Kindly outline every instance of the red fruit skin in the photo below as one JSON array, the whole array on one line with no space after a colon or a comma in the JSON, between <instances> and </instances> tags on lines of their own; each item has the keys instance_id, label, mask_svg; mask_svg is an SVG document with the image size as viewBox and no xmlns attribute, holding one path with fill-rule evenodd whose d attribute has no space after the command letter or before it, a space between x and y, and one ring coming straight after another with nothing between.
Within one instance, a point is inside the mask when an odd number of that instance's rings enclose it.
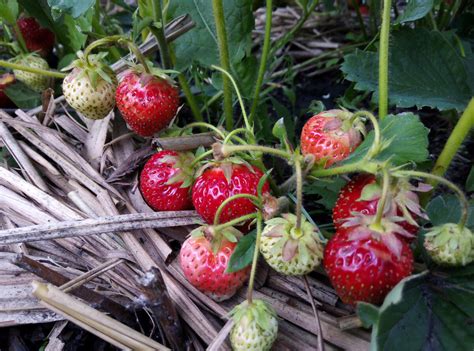
<instances>
[{"instance_id":1,"label":"red fruit skin","mask_svg":"<svg viewBox=\"0 0 474 351\"><path fill-rule=\"evenodd\" d=\"M26 45L28 51L33 52L38 52L41 56L46 57L52 50L54 46L55 40L55 36L53 32L46 28L42 28L35 18L31 17L26 17L18 19L17 23Z\"/></svg>"},{"instance_id":2,"label":"red fruit skin","mask_svg":"<svg viewBox=\"0 0 474 351\"><path fill-rule=\"evenodd\" d=\"M219 166L206 169L196 180L192 192L192 197L194 206L199 215L209 224L213 224L216 212L221 203L226 199L237 194L248 194L257 195L257 187L260 179L263 175L262 171L256 167L252 167L253 171L249 169L246 165L232 164L232 174L229 181L225 177L223 169ZM224 223L236 218L255 212L256 208L252 202L248 199L236 199L225 206L220 217L220 223ZM262 194L269 193L269 186L266 181L262 190Z\"/></svg>"},{"instance_id":3,"label":"red fruit skin","mask_svg":"<svg viewBox=\"0 0 474 351\"><path fill-rule=\"evenodd\" d=\"M7 95L6 96L5 90L6 88L15 82L15 78L14 74L6 73L0 76L0 108L1 108L15 107L15 105Z\"/></svg>"},{"instance_id":4,"label":"red fruit skin","mask_svg":"<svg viewBox=\"0 0 474 351\"><path fill-rule=\"evenodd\" d=\"M337 230L341 229L346 220L352 216L350 212L358 212L367 215L375 215L377 210L378 203L378 199L367 201L357 201L361 196L363 188L367 185L375 182L376 180L375 176L370 174L361 174L355 177L342 188L340 192L337 200L333 209L333 214L332 214L334 225ZM406 230L414 235L417 234L419 228L406 221L403 221L398 223ZM399 235L399 237L409 242L413 241L414 239ZM397 215L402 216L402 211L397 209ZM416 218L415 214L411 213L414 218Z\"/></svg>"},{"instance_id":5,"label":"red fruit skin","mask_svg":"<svg viewBox=\"0 0 474 351\"><path fill-rule=\"evenodd\" d=\"M338 110L328 110L320 113L310 118L304 126L301 135L301 148L303 155L311 154L315 156L316 164L326 158L325 168L348 157L350 153L354 151L357 146L362 142L359 134L352 135L348 132L329 130L326 129L339 119L336 117L325 117L322 115L331 113Z\"/></svg>"},{"instance_id":6,"label":"red fruit skin","mask_svg":"<svg viewBox=\"0 0 474 351\"><path fill-rule=\"evenodd\" d=\"M180 170L171 163L164 162L160 159L166 155L175 156L179 156L178 152L166 150L154 154L146 163L140 175L140 190L144 199L150 207L156 211L173 211L186 210L192 207L190 192L190 187L181 188L182 182L178 182L171 184L165 184Z\"/></svg>"},{"instance_id":7,"label":"red fruit skin","mask_svg":"<svg viewBox=\"0 0 474 351\"><path fill-rule=\"evenodd\" d=\"M119 84L116 91L116 104L126 122L133 131L138 134L145 137L151 136L156 133L167 127L176 114L179 103L179 95L178 90L167 81L150 75L144 74L140 75L130 70L123 78Z\"/></svg>"},{"instance_id":8,"label":"red fruit skin","mask_svg":"<svg viewBox=\"0 0 474 351\"><path fill-rule=\"evenodd\" d=\"M204 237L189 237L182 245L180 253L180 264L186 278L192 285L205 294L217 301L221 301L230 298L244 283L247 279L250 271L250 266L233 273L225 273L230 258L235 248L236 244L228 241L224 239L218 252L214 254L211 247L211 243Z\"/></svg>"},{"instance_id":9,"label":"red fruit skin","mask_svg":"<svg viewBox=\"0 0 474 351\"><path fill-rule=\"evenodd\" d=\"M399 259L382 242L372 238L360 240L348 240L349 230L344 229L338 231L328 242L325 249L323 263L330 280L338 295L344 303L354 305L359 301L377 304L381 304L385 297L398 282L412 273L413 269L413 254L408 244L400 239L403 248Z\"/></svg>"}]
</instances>

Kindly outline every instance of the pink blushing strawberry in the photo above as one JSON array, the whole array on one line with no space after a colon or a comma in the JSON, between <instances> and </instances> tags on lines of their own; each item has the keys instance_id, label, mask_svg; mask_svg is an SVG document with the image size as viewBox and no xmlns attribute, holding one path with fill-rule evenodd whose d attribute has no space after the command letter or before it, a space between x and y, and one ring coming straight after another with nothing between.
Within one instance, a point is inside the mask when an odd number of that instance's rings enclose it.
<instances>
[{"instance_id":1,"label":"pink blushing strawberry","mask_svg":"<svg viewBox=\"0 0 474 351\"><path fill-rule=\"evenodd\" d=\"M143 196L148 205L156 211L176 211L190 209L192 206L190 190L193 179L192 175L193 171L190 167L193 159L192 155L188 153L180 153L173 151L165 150L155 154L148 160L143 169L140 176L140 189Z\"/></svg>"}]
</instances>

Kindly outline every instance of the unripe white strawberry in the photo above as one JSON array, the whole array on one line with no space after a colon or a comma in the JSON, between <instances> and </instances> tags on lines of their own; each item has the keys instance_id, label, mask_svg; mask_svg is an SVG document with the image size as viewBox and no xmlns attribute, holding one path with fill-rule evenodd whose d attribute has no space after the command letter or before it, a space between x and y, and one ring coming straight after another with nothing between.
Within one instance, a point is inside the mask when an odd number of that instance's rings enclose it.
<instances>
[{"instance_id":1,"label":"unripe white strawberry","mask_svg":"<svg viewBox=\"0 0 474 351\"><path fill-rule=\"evenodd\" d=\"M50 78L47 76L16 69L12 71L17 79L25 84L32 89L36 91L41 92L50 86ZM21 65L44 70L49 70L48 63L42 58L36 54L27 54L29 55L17 57L13 62Z\"/></svg>"},{"instance_id":2,"label":"unripe white strawberry","mask_svg":"<svg viewBox=\"0 0 474 351\"><path fill-rule=\"evenodd\" d=\"M296 229L296 216L292 214L283 214L282 217L277 217L266 221L266 225L262 233L260 245L260 251L267 262L272 268L281 273L287 275L304 275L315 269L321 262L323 255L323 239L317 227L302 218L301 229Z\"/></svg>"},{"instance_id":3,"label":"unripe white strawberry","mask_svg":"<svg viewBox=\"0 0 474 351\"><path fill-rule=\"evenodd\" d=\"M115 93L117 82L115 75L109 67L100 62L101 57L91 55L88 62L82 56L66 69L74 68L71 73L63 80L62 88L66 100L70 106L88 118L93 119L101 119L106 117L115 106Z\"/></svg>"},{"instance_id":4,"label":"unripe white strawberry","mask_svg":"<svg viewBox=\"0 0 474 351\"><path fill-rule=\"evenodd\" d=\"M271 349L272 345L276 339L278 331L278 323L276 314L272 307L262 300L253 300L250 304L246 301L235 307L232 312L234 321L234 325L231 331L230 336L232 347L234 351L267 351Z\"/></svg>"},{"instance_id":5,"label":"unripe white strawberry","mask_svg":"<svg viewBox=\"0 0 474 351\"><path fill-rule=\"evenodd\" d=\"M424 246L431 257L437 264L447 266L463 266L468 264L474 260L474 235L468 228L464 227L461 228L458 224L452 223L448 223L432 228L425 236Z\"/></svg>"}]
</instances>

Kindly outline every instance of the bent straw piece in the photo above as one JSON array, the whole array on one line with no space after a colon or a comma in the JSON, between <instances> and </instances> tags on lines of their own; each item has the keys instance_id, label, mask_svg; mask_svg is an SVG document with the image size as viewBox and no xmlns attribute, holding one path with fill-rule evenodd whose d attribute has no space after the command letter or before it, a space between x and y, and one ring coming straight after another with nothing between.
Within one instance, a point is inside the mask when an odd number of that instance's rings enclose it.
<instances>
[{"instance_id":1,"label":"bent straw piece","mask_svg":"<svg viewBox=\"0 0 474 351\"><path fill-rule=\"evenodd\" d=\"M33 280L33 295L40 299L40 303L62 315L67 319L96 335L113 344L122 348L124 347L133 350L155 350L164 351L170 349L127 326L90 307L86 304L61 291L56 287L50 284L44 284Z\"/></svg>"}]
</instances>

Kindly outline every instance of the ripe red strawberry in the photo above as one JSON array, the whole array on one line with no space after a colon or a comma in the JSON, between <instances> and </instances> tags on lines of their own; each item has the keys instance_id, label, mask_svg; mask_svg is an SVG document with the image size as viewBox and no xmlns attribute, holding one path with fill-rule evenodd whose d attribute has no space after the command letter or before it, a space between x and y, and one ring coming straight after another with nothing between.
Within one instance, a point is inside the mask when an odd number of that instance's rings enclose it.
<instances>
[{"instance_id":1,"label":"ripe red strawberry","mask_svg":"<svg viewBox=\"0 0 474 351\"><path fill-rule=\"evenodd\" d=\"M357 301L362 301L375 304L380 304L391 289L401 280L410 275L413 269L413 254L407 242L398 239L390 230L380 233L376 233L363 226L348 228L341 228L329 241L325 249L323 263L333 286L341 299L345 303L354 305Z\"/></svg>"},{"instance_id":2,"label":"ripe red strawberry","mask_svg":"<svg viewBox=\"0 0 474 351\"><path fill-rule=\"evenodd\" d=\"M167 127L176 114L179 103L179 96L178 91L174 85L167 79L133 70L128 70L120 82L116 91L116 100L117 106L126 122L133 131L142 136L151 136L156 133Z\"/></svg>"},{"instance_id":3,"label":"ripe red strawberry","mask_svg":"<svg viewBox=\"0 0 474 351\"><path fill-rule=\"evenodd\" d=\"M230 298L243 284L247 280L250 270L250 266L238 271L231 273L225 273L230 258L237 244L229 241L220 233L220 238L215 238L212 242L204 236L205 228L201 227L193 231L188 239L183 243L180 253L180 264L186 278L192 285L205 294L217 301L221 301ZM231 230L233 235L237 229L231 227L225 230Z\"/></svg>"},{"instance_id":4,"label":"ripe red strawberry","mask_svg":"<svg viewBox=\"0 0 474 351\"><path fill-rule=\"evenodd\" d=\"M354 178L341 189L339 196L333 209L333 220L336 230L340 229L346 221L353 216L353 213L360 213L364 215L375 215L381 193L381 185L378 184L374 175L368 174L360 174ZM423 184L415 188L406 181L402 180L391 186L391 192L388 204L396 208L396 215L406 219L397 223L410 234L409 237L401 233L399 233L407 239L413 239L413 237L418 231L418 225L415 220L418 217L426 218L419 205L418 195L413 191L423 191L428 190Z\"/></svg>"},{"instance_id":5,"label":"ripe red strawberry","mask_svg":"<svg viewBox=\"0 0 474 351\"><path fill-rule=\"evenodd\" d=\"M140 189L143 196L148 205L156 211L176 211L189 209L192 205L190 193L190 189L193 181L192 174L192 169L189 168L193 158L191 154L165 150L154 154L146 163L140 175Z\"/></svg>"},{"instance_id":6,"label":"ripe red strawberry","mask_svg":"<svg viewBox=\"0 0 474 351\"><path fill-rule=\"evenodd\" d=\"M6 95L5 90L7 88L15 82L15 76L9 73L5 73L0 76L0 108L14 107L15 106L11 99Z\"/></svg>"},{"instance_id":7,"label":"ripe red strawberry","mask_svg":"<svg viewBox=\"0 0 474 351\"><path fill-rule=\"evenodd\" d=\"M364 131L363 124L359 122L351 123L352 113L341 110L329 110L320 113L314 116L307 121L303 128L301 136L301 148L303 155L314 155L316 164L327 167L348 157L348 155L354 151L361 142L361 135Z\"/></svg>"},{"instance_id":8,"label":"ripe red strawberry","mask_svg":"<svg viewBox=\"0 0 474 351\"><path fill-rule=\"evenodd\" d=\"M46 28L42 28L35 18L31 17L25 17L18 19L17 23L26 45L28 51L33 52L38 52L41 56L46 57L52 50L54 46L55 40L55 36L53 32Z\"/></svg>"},{"instance_id":9,"label":"ripe red strawberry","mask_svg":"<svg viewBox=\"0 0 474 351\"><path fill-rule=\"evenodd\" d=\"M193 203L196 210L199 214L207 223L212 224L217 210L224 200L236 194L246 194L257 195L257 189L260 179L263 175L262 171L256 167L242 164L225 162L217 164L209 164L202 174L197 178L193 187L192 194ZM220 217L220 223L224 223L236 218L255 212L256 208L254 204L248 199L243 198L232 201L224 208ZM266 181L261 192L264 194L269 192L269 186Z\"/></svg>"}]
</instances>

